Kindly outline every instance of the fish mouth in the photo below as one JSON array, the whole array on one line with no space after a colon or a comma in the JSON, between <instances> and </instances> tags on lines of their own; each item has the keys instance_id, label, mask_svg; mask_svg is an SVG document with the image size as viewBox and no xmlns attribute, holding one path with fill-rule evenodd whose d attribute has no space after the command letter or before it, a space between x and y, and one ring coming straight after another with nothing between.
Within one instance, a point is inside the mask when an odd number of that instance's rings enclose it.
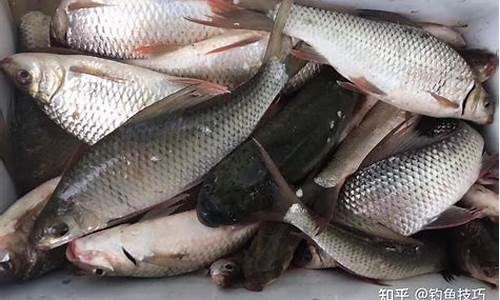
<instances>
[{"instance_id":1,"label":"fish mouth","mask_svg":"<svg viewBox=\"0 0 500 300\"><path fill-rule=\"evenodd\" d=\"M67 247L66 252L66 256L69 261L73 263L79 262L78 261L78 257L79 257L77 253L76 245L74 242L70 242Z\"/></svg>"}]
</instances>

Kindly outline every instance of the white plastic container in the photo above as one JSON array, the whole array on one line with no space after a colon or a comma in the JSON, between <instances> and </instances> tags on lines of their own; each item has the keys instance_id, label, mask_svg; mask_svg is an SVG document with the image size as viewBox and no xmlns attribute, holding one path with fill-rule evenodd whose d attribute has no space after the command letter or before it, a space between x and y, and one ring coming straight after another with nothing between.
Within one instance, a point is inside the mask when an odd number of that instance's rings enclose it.
<instances>
[{"instance_id":1,"label":"white plastic container","mask_svg":"<svg viewBox=\"0 0 500 300\"><path fill-rule=\"evenodd\" d=\"M94 278L77 276L65 271L56 272L34 281L16 284L0 285L0 299L7 300L45 299L49 300L68 299L76 300L93 299L118 299L122 300L137 299L234 299L309 299L348 300L352 299L409 300L467 300L498 299L498 291L472 279L461 277L451 283L447 283L439 274L428 275L396 282L391 282L391 286L379 286L367 283L335 271L310 271L297 269L289 271L261 293L253 293L242 289L234 290L221 290L215 287L203 272L177 277L158 279L124 279ZM310 0L318 5L353 8L381 9L410 15L417 19L453 25L468 25L462 29L470 47L483 48L498 53L498 35L499 5L497 0L415 0L407 1L385 0ZM9 18L7 0L0 0L0 59L14 52L14 30ZM15 199L13 185L4 167L0 164L0 212ZM484 131L489 151L498 151L498 108L494 123ZM12 88L0 74L0 108L5 115L8 101L12 98ZM498 74L488 82L488 89L498 104Z\"/></svg>"}]
</instances>

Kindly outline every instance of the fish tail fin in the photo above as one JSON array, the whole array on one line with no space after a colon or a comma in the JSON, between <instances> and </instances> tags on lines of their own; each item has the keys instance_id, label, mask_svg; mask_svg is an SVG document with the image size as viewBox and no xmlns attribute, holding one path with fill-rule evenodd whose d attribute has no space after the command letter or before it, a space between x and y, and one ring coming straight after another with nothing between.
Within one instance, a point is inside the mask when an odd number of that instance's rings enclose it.
<instances>
[{"instance_id":1,"label":"fish tail fin","mask_svg":"<svg viewBox=\"0 0 500 300\"><path fill-rule=\"evenodd\" d=\"M282 221L283 217L291 206L296 203L300 203L300 201L296 195L288 184L284 178L276 165L270 156L260 143L255 139L253 137L253 140L256 145L258 149L263 162L271 175L272 178L276 185L277 190L275 194L274 204L270 211L265 213L271 220Z\"/></svg>"},{"instance_id":2,"label":"fish tail fin","mask_svg":"<svg viewBox=\"0 0 500 300\"><path fill-rule=\"evenodd\" d=\"M273 27L273 20L265 14L257 11L246 9L232 3L232 1L224 0L209 0L208 2L213 14L205 19L192 18L188 16L184 18L189 21L208 26L232 29L244 29L271 32Z\"/></svg>"}]
</instances>

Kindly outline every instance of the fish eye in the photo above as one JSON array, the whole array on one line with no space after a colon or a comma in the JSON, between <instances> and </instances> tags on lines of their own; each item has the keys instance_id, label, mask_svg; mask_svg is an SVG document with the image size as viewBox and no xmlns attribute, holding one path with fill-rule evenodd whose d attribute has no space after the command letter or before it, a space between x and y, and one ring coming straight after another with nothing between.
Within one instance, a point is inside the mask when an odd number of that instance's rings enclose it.
<instances>
[{"instance_id":1,"label":"fish eye","mask_svg":"<svg viewBox=\"0 0 500 300\"><path fill-rule=\"evenodd\" d=\"M13 270L14 267L12 261L10 260L6 260L8 261L4 261L0 262L0 270L2 270L4 272L8 272L12 270Z\"/></svg>"},{"instance_id":2,"label":"fish eye","mask_svg":"<svg viewBox=\"0 0 500 300\"><path fill-rule=\"evenodd\" d=\"M30 73L28 71L24 70L20 70L17 74L17 81L22 85L27 85L31 83L32 81L32 77Z\"/></svg>"},{"instance_id":3,"label":"fish eye","mask_svg":"<svg viewBox=\"0 0 500 300\"><path fill-rule=\"evenodd\" d=\"M226 270L231 271L233 270L233 266L232 265L228 263L229 264L225 264L224 267Z\"/></svg>"},{"instance_id":4,"label":"fish eye","mask_svg":"<svg viewBox=\"0 0 500 300\"><path fill-rule=\"evenodd\" d=\"M69 228L67 224L65 223L58 223L60 224L55 224L49 227L48 231L49 235L53 236L54 237L62 237L66 235L69 231Z\"/></svg>"},{"instance_id":5,"label":"fish eye","mask_svg":"<svg viewBox=\"0 0 500 300\"><path fill-rule=\"evenodd\" d=\"M484 108L488 108L490 105L491 104L489 100L485 100L483 104Z\"/></svg>"},{"instance_id":6,"label":"fish eye","mask_svg":"<svg viewBox=\"0 0 500 300\"><path fill-rule=\"evenodd\" d=\"M105 275L105 271L104 270L100 268L97 268L93 270L93 273L97 276L101 277Z\"/></svg>"}]
</instances>

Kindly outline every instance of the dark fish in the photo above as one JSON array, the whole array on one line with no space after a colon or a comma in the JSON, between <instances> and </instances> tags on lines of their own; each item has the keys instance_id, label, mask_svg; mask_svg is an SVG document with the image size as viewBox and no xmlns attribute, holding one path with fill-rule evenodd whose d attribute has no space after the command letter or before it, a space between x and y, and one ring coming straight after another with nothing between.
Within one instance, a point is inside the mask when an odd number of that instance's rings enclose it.
<instances>
[{"instance_id":1,"label":"dark fish","mask_svg":"<svg viewBox=\"0 0 500 300\"><path fill-rule=\"evenodd\" d=\"M23 194L51 178L61 175L64 168L65 164L80 144L78 140L59 127L42 112L31 97L26 95L19 95L15 101L14 118L11 129L11 137L14 151L13 152L15 170L13 175L19 192Z\"/></svg>"},{"instance_id":2,"label":"dark fish","mask_svg":"<svg viewBox=\"0 0 500 300\"><path fill-rule=\"evenodd\" d=\"M293 184L299 183L326 155L335 145L346 120L351 114L356 103L356 96L341 89L337 86L338 75L330 69L325 69L320 75L306 84L303 88L276 117L255 132L254 137L268 149L271 155L288 181ZM199 194L197 210L200 221L209 226L238 223L250 214L268 208L273 202L272 190L274 184L265 166L260 159L258 149L252 141L247 141L229 156L224 159L207 177Z\"/></svg>"},{"instance_id":3,"label":"dark fish","mask_svg":"<svg viewBox=\"0 0 500 300\"><path fill-rule=\"evenodd\" d=\"M499 264L498 229L498 225L494 225L485 220L476 220L467 224L451 229L449 237L450 237L449 245L455 266L459 269L460 272L498 287L499 281Z\"/></svg>"},{"instance_id":4,"label":"dark fish","mask_svg":"<svg viewBox=\"0 0 500 300\"><path fill-rule=\"evenodd\" d=\"M262 224L247 251L246 251L243 259L242 268L244 279L244 285L248 290L255 291L261 291L265 286L276 279L287 270L293 258L294 253L302 238L290 225L281 223L270 222Z\"/></svg>"}]
</instances>

